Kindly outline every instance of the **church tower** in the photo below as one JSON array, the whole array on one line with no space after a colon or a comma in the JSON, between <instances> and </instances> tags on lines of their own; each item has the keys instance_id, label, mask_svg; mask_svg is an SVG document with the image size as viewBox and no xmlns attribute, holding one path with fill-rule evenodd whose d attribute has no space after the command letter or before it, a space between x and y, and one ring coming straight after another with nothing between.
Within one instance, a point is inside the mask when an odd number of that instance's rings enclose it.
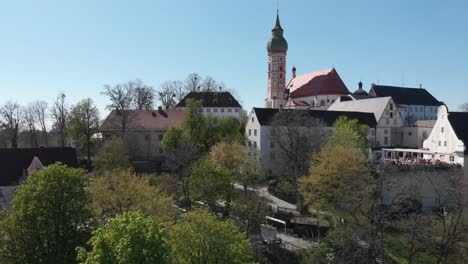
<instances>
[{"instance_id":1,"label":"church tower","mask_svg":"<svg viewBox=\"0 0 468 264\"><path fill-rule=\"evenodd\" d=\"M268 93L265 105L266 108L282 108L285 104L286 100L285 96L286 82L286 59L288 47L287 42L283 36L283 30L280 24L279 15L277 11L276 23L275 26L272 30L272 36L267 45L268 57Z\"/></svg>"}]
</instances>

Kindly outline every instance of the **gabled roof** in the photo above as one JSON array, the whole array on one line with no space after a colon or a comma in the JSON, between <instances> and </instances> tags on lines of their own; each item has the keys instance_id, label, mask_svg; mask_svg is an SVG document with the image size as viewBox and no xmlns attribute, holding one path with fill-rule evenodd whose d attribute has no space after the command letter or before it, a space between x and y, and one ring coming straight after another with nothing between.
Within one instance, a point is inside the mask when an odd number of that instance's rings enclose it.
<instances>
[{"instance_id":1,"label":"gabled roof","mask_svg":"<svg viewBox=\"0 0 468 264\"><path fill-rule=\"evenodd\" d=\"M174 126L178 126L182 124L184 117L185 111L181 110L130 110L128 113L128 120L127 129L145 129L166 130ZM103 123L100 128L101 131L110 130L119 130L121 126L121 115L117 111L113 110L108 116Z\"/></svg>"},{"instance_id":2,"label":"gabled roof","mask_svg":"<svg viewBox=\"0 0 468 264\"><path fill-rule=\"evenodd\" d=\"M44 166L40 160L37 156L34 156L33 160L32 161L27 170L28 170L28 172L39 170L41 170L45 167Z\"/></svg>"},{"instance_id":3,"label":"gabled roof","mask_svg":"<svg viewBox=\"0 0 468 264\"><path fill-rule=\"evenodd\" d=\"M325 70L314 72L309 73L294 77L287 86L287 89L289 89L291 97L295 98L311 96L322 95L346 95L350 94L350 93L346 86L334 68L330 68Z\"/></svg>"},{"instance_id":4,"label":"gabled roof","mask_svg":"<svg viewBox=\"0 0 468 264\"><path fill-rule=\"evenodd\" d=\"M468 156L467 144L468 146L468 112L449 112L448 117L448 119L457 136L459 140L463 141L463 142L465 146L465 150L464 154Z\"/></svg>"},{"instance_id":5,"label":"gabled roof","mask_svg":"<svg viewBox=\"0 0 468 264\"><path fill-rule=\"evenodd\" d=\"M330 111L354 111L368 113L373 113L377 122L380 120L388 104L392 99L391 97L376 97L378 98L373 98L357 100L345 101L336 101L327 109Z\"/></svg>"},{"instance_id":6,"label":"gabled roof","mask_svg":"<svg viewBox=\"0 0 468 264\"><path fill-rule=\"evenodd\" d=\"M316 118L322 120L327 126L331 127L340 116L346 116L351 119L357 119L360 124L368 125L370 127L375 127L377 123L372 113L352 112L331 111L323 110L298 110L284 109L280 111L294 111L307 113L312 118ZM253 108L253 109L259 122L262 126L266 126L270 125L274 117L280 110L279 109L265 108Z\"/></svg>"},{"instance_id":7,"label":"gabled roof","mask_svg":"<svg viewBox=\"0 0 468 264\"><path fill-rule=\"evenodd\" d=\"M35 157L40 160L40 162L44 167L55 163L60 162L70 167L77 167L77 157L75 148L65 147L66 148L58 147L42 147L40 148L0 148L0 186L6 186L17 185L23 175L23 171L28 169Z\"/></svg>"},{"instance_id":8,"label":"gabled roof","mask_svg":"<svg viewBox=\"0 0 468 264\"><path fill-rule=\"evenodd\" d=\"M230 92L223 91L225 92L191 92L184 97L175 107L186 107L186 100L191 99L201 101L203 107L241 107L238 101L234 98Z\"/></svg>"},{"instance_id":9,"label":"gabled roof","mask_svg":"<svg viewBox=\"0 0 468 264\"><path fill-rule=\"evenodd\" d=\"M405 105L414 105L435 106L439 106L443 104L429 93L426 89L420 88L415 88L399 87L379 85L372 84L369 94L373 96L380 97L384 97L391 96L396 104Z\"/></svg>"}]
</instances>

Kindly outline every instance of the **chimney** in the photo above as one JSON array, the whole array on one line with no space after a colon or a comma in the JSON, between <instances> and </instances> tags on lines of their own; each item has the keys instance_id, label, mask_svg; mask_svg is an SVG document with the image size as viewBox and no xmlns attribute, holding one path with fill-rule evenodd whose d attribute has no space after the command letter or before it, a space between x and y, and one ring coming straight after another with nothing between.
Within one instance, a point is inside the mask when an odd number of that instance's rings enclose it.
<instances>
[{"instance_id":1,"label":"chimney","mask_svg":"<svg viewBox=\"0 0 468 264\"><path fill-rule=\"evenodd\" d=\"M423 87L421 83L419 85L420 90L421 89L423 88Z\"/></svg>"},{"instance_id":2,"label":"chimney","mask_svg":"<svg viewBox=\"0 0 468 264\"><path fill-rule=\"evenodd\" d=\"M359 90L362 90L363 84L361 81L358 83Z\"/></svg>"},{"instance_id":3,"label":"chimney","mask_svg":"<svg viewBox=\"0 0 468 264\"><path fill-rule=\"evenodd\" d=\"M297 67L293 66L292 71L292 77L295 78L296 76L296 68Z\"/></svg>"}]
</instances>

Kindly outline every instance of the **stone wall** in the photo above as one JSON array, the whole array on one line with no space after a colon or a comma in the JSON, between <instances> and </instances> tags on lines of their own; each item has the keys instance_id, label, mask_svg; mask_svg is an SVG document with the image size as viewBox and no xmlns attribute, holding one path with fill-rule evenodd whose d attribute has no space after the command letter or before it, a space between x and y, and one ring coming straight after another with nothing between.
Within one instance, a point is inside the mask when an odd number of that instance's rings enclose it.
<instances>
[{"instance_id":1,"label":"stone wall","mask_svg":"<svg viewBox=\"0 0 468 264\"><path fill-rule=\"evenodd\" d=\"M443 168L439 167L423 166L419 167L415 166L410 166L387 164L385 167L384 182L385 180L384 201L386 204L390 204L398 199L398 198L408 194L420 196L422 202L424 207L430 207L437 206L439 198L442 204L447 205L452 204L455 198L455 191L460 189L468 182L464 172L465 168L460 166L452 166Z\"/></svg>"}]
</instances>

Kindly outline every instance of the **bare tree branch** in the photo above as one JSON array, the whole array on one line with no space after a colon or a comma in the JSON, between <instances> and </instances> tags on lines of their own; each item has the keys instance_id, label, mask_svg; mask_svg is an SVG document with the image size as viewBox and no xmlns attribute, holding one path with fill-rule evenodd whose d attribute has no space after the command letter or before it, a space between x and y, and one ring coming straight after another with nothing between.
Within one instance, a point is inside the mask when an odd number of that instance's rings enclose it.
<instances>
[{"instance_id":1,"label":"bare tree branch","mask_svg":"<svg viewBox=\"0 0 468 264\"><path fill-rule=\"evenodd\" d=\"M58 130L59 136L59 140L60 146L65 147L66 129L66 123L68 115L68 107L65 102L66 96L62 91L57 97L51 109L51 115L54 121L54 125L57 130Z\"/></svg>"},{"instance_id":2,"label":"bare tree branch","mask_svg":"<svg viewBox=\"0 0 468 264\"><path fill-rule=\"evenodd\" d=\"M47 133L46 120L48 115L47 110L48 110L48 106L47 102L40 100L33 102L33 104L32 104L36 121L41 129L44 137L44 143L47 147L48 145L48 137Z\"/></svg>"},{"instance_id":3,"label":"bare tree branch","mask_svg":"<svg viewBox=\"0 0 468 264\"><path fill-rule=\"evenodd\" d=\"M162 84L161 85L159 90L158 91L158 99L161 103L164 108L167 109L173 108L177 103L185 97L184 86L183 82L177 81L167 81Z\"/></svg>"},{"instance_id":4,"label":"bare tree branch","mask_svg":"<svg viewBox=\"0 0 468 264\"><path fill-rule=\"evenodd\" d=\"M28 106L23 109L23 116L24 122L27 128L29 136L29 143L31 147L38 147L37 133L36 128L36 119L35 110L33 105L29 104Z\"/></svg>"},{"instance_id":5,"label":"bare tree branch","mask_svg":"<svg viewBox=\"0 0 468 264\"><path fill-rule=\"evenodd\" d=\"M188 75L185 81L185 88L187 92L196 92L200 91L201 76L199 74L195 73L192 73Z\"/></svg>"},{"instance_id":6,"label":"bare tree branch","mask_svg":"<svg viewBox=\"0 0 468 264\"><path fill-rule=\"evenodd\" d=\"M21 121L21 107L19 104L9 101L0 109L0 113L3 119L1 124L4 128L10 139L10 145L13 149L18 147L18 135L20 127Z\"/></svg>"}]
</instances>

